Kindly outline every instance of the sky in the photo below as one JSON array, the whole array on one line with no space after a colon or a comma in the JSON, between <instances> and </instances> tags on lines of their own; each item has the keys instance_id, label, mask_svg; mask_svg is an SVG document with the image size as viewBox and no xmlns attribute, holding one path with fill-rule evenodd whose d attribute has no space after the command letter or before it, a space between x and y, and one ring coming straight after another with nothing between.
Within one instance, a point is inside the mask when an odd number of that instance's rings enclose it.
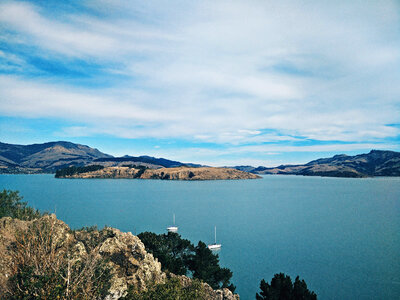
<instances>
[{"instance_id":1,"label":"sky","mask_svg":"<svg viewBox=\"0 0 400 300\"><path fill-rule=\"evenodd\" d=\"M368 152L372 149L400 151L400 1L206 1L125 1L111 0L56 1L50 0L24 1L0 1L0 142L17 144L28 144L62 140L85 144L112 155L147 155L216 166L235 165L273 166L290 163L304 163L314 159L343 153L351 155Z\"/></svg>"}]
</instances>

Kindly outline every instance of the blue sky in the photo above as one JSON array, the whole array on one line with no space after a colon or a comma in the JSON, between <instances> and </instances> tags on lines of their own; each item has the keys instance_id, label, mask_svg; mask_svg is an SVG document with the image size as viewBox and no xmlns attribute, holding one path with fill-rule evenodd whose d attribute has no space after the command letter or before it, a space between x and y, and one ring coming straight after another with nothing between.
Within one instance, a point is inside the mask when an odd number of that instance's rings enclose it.
<instances>
[{"instance_id":1,"label":"blue sky","mask_svg":"<svg viewBox=\"0 0 400 300\"><path fill-rule=\"evenodd\" d=\"M400 150L400 5L397 1L136 1L87 0L83 1L0 1L0 142L26 144L62 140L85 144L114 155L149 155L212 165L235 165L244 164L272 166L284 163L302 163L317 158L342 153L351 154L364 153L374 149Z\"/></svg>"}]
</instances>

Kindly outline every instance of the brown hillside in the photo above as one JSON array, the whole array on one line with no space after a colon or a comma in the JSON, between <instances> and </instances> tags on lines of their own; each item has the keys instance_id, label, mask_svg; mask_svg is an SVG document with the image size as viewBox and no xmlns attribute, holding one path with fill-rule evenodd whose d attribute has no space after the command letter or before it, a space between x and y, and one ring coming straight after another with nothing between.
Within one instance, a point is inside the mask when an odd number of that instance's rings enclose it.
<instances>
[{"instance_id":1,"label":"brown hillside","mask_svg":"<svg viewBox=\"0 0 400 300\"><path fill-rule=\"evenodd\" d=\"M202 167L197 168L185 167L168 168L150 169L146 169L142 174L139 169L127 167L106 167L103 169L95 171L66 176L63 178L129 178L152 179L175 180L219 180L242 179L255 179L260 178L260 176L246 172L228 168Z\"/></svg>"}]
</instances>

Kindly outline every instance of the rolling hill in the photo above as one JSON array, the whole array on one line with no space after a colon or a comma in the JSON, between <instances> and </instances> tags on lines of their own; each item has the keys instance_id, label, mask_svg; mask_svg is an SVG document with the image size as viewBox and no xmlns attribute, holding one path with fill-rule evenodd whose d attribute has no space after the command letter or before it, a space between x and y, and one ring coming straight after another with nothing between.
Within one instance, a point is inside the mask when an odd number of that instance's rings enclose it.
<instances>
[{"instance_id":1,"label":"rolling hill","mask_svg":"<svg viewBox=\"0 0 400 300\"><path fill-rule=\"evenodd\" d=\"M360 177L383 176L400 176L400 152L377 150L373 150L366 154L361 154L353 156L349 156L344 154L334 156L330 158L323 158L311 161L309 163L301 165L282 165L277 167L269 168L260 166L256 168L248 166L244 166L232 167L240 170L244 170L256 174L275 174L294 175L317 176L340 177Z\"/></svg>"},{"instance_id":2,"label":"rolling hill","mask_svg":"<svg viewBox=\"0 0 400 300\"><path fill-rule=\"evenodd\" d=\"M20 145L0 143L0 172L5 173L29 173L54 172L58 169L71 165L86 165L99 158L106 158L111 156L101 152L98 150L87 146L63 141L39 144L25 145Z\"/></svg>"},{"instance_id":3,"label":"rolling hill","mask_svg":"<svg viewBox=\"0 0 400 300\"><path fill-rule=\"evenodd\" d=\"M101 165L105 167L142 166L153 169L164 167L166 168L186 166L191 167L198 167L201 165L188 163L188 164L163 158L158 158L147 156L130 156L116 157L106 154L88 146L64 141L50 142L41 144L23 145L9 144L0 142L0 173L53 173L58 170L66 167L73 166Z\"/></svg>"}]
</instances>

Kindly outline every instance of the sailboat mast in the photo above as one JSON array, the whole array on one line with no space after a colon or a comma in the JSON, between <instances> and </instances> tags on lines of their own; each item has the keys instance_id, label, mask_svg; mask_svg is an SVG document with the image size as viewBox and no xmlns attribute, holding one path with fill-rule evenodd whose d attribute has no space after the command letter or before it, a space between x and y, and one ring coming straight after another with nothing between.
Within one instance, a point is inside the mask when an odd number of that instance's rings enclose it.
<instances>
[{"instance_id":1,"label":"sailboat mast","mask_svg":"<svg viewBox=\"0 0 400 300\"><path fill-rule=\"evenodd\" d=\"M215 224L214 231L214 235L215 233L214 239L215 237L214 244L212 244L208 245L208 249L213 250L217 250L221 249L221 244L217 244L216 237L216 226Z\"/></svg>"},{"instance_id":2,"label":"sailboat mast","mask_svg":"<svg viewBox=\"0 0 400 300\"><path fill-rule=\"evenodd\" d=\"M175 214L173 214L173 223L175 226Z\"/></svg>"}]
</instances>

